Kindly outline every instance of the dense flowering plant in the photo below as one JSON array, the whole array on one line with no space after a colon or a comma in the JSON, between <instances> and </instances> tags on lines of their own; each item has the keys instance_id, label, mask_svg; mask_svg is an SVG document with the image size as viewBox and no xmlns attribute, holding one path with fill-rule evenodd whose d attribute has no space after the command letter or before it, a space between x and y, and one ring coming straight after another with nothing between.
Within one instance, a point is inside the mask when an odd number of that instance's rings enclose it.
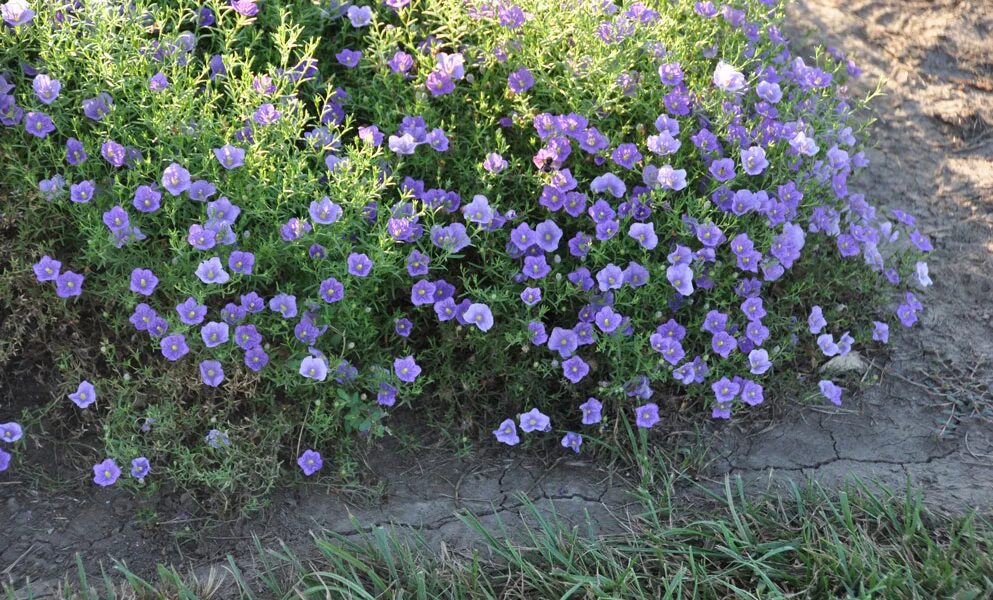
<instances>
[{"instance_id":1,"label":"dense flowering plant","mask_svg":"<svg viewBox=\"0 0 993 600\"><path fill-rule=\"evenodd\" d=\"M869 162L862 150L865 131L843 81L859 69L835 49L806 60L792 54L780 28L782 8L766 0L642 2L595 0L388 0L382 1L170 0L121 3L7 0L0 46L0 142L11 177L34 192L25 226L49 251L33 258L41 302L96 305L135 357L120 362L143 372L173 373L186 385L214 389L206 406L182 395L136 405L119 393L104 393L98 373L77 373L71 403L103 413L109 456L131 463L135 479L214 459L243 441L226 430L273 430L307 476L322 468L321 454L350 432L381 432L385 412L400 404L453 406L461 419L476 418L505 445L556 430L565 449L580 452L583 429L599 431L610 418L648 429L676 410L693 410L721 420L764 402L770 384L865 344L887 343L889 322L912 326L922 308L915 291L931 283L921 255L932 248L909 213L879 210L847 184ZM94 468L96 484L113 484L122 471L111 457ZM827 400L841 403L843 388L825 379L818 387ZM204 449L191 459L182 446Z\"/></svg>"}]
</instances>

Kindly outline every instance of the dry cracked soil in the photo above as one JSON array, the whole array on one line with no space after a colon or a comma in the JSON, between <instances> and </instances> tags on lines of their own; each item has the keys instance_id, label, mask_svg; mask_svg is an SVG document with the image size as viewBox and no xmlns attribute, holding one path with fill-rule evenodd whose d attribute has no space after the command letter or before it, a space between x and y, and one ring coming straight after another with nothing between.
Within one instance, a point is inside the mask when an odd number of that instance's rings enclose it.
<instances>
[{"instance_id":1,"label":"dry cracked soil","mask_svg":"<svg viewBox=\"0 0 993 600\"><path fill-rule=\"evenodd\" d=\"M776 420L717 426L706 432L711 460L698 476L704 484L719 486L727 475L742 477L756 492L810 479L830 487L852 477L900 489L910 479L937 510L993 512L993 103L993 3L985 0L803 0L790 7L791 37L798 44L824 43L845 50L866 72L853 86L855 92L867 93L879 78L885 78L885 95L872 104L875 142L868 171L852 186L883 208L903 208L915 214L936 247L929 261L934 282L920 326L894 332L889 355L873 357L867 376L879 380L838 409L798 399ZM161 560L201 571L229 554L250 572L254 536L270 547L280 540L306 553L311 532L326 528L351 536L381 525L419 533L430 545L464 549L478 540L455 515L468 508L490 527L519 535L527 513L523 498L571 523L600 533L618 530L626 512L635 511L622 476L583 459L552 459L506 452L461 459L444 449L410 451L386 440L370 454L368 468L385 486L375 501L360 501L316 484L277 492L270 507L251 518L228 522L205 521L182 499L159 510L155 527L140 519L134 499L121 491L75 488L57 493L41 493L14 476L0 482L0 579L21 587L29 577L36 591L52 590L65 574L74 572L74 554L80 552L92 566L121 558L138 574L150 574Z\"/></svg>"}]
</instances>

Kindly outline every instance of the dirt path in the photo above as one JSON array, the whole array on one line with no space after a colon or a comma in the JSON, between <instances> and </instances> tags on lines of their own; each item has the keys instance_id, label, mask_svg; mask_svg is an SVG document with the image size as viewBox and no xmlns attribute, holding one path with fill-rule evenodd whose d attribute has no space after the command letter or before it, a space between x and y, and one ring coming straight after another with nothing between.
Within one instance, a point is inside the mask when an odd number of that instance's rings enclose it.
<instances>
[{"instance_id":1,"label":"dirt path","mask_svg":"<svg viewBox=\"0 0 993 600\"><path fill-rule=\"evenodd\" d=\"M887 78L886 95L873 103L877 147L867 153L871 167L852 187L883 208L903 208L918 217L922 230L933 238L935 251L928 260L934 285L924 296L927 309L920 324L909 331L892 326L891 353L878 384L838 411L826 407L797 409L764 432L752 435L730 432L723 441L715 475L732 472L760 485L788 478L832 483L851 475L901 488L909 475L932 504L951 509L993 509L993 40L993 4L985 0L802 0L790 8L793 41L818 41L840 48L853 57L866 73L852 87L866 93L881 76Z\"/></svg>"},{"instance_id":2,"label":"dirt path","mask_svg":"<svg viewBox=\"0 0 993 600\"><path fill-rule=\"evenodd\" d=\"M875 101L877 147L868 153L872 166L853 187L885 207L906 208L916 215L936 245L930 264L934 282L920 326L895 333L879 384L839 409L798 406L760 432L727 428L715 433L717 457L709 476L717 482L726 474L740 475L758 488L808 477L829 485L852 475L901 488L909 475L934 505L958 511L976 506L993 511L993 74L993 8L986 0L962 1L859 0L804 0L791 9L794 41L823 41L847 51L866 71L855 89L867 90L879 76L887 77L886 96ZM521 492L545 511L555 510L565 521L583 525L588 515L604 532L618 526L615 517L630 509L623 484L584 460L550 462L512 452L460 460L441 450L396 454L397 448L386 442L370 456L370 468L388 485L376 502L356 503L319 486L277 493L270 508L248 522L216 524L194 543L186 532L204 525L182 501L159 512L151 527L139 518L140 504L123 492L89 489L85 493L39 494L7 481L0 489L0 580L49 579L71 572L74 552L81 552L90 564L122 556L136 572L149 574L158 560L203 567L230 553L248 563L254 534L270 545L280 539L304 547L311 531L326 528L346 533L392 523L405 530L418 530L430 544L464 548L475 540L453 515L462 508L472 509L491 527L519 522Z\"/></svg>"}]
</instances>

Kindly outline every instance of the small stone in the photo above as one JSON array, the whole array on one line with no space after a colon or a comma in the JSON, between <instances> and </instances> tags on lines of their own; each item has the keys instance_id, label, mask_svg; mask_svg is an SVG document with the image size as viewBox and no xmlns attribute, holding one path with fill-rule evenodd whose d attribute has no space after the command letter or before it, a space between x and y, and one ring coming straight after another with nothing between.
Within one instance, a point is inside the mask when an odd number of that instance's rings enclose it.
<instances>
[{"instance_id":1,"label":"small stone","mask_svg":"<svg viewBox=\"0 0 993 600\"><path fill-rule=\"evenodd\" d=\"M852 372L862 374L868 370L868 366L858 351L853 351L843 356L836 356L823 365L820 369L821 373L834 374L839 374Z\"/></svg>"}]
</instances>

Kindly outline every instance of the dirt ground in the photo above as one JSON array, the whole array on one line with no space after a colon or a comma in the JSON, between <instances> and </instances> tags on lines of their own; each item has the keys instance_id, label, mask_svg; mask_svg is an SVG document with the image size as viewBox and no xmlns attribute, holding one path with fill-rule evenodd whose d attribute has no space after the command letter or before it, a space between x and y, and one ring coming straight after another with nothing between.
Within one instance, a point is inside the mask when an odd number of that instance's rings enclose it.
<instances>
[{"instance_id":1,"label":"dirt ground","mask_svg":"<svg viewBox=\"0 0 993 600\"><path fill-rule=\"evenodd\" d=\"M852 476L901 489L909 476L932 506L945 510L993 512L993 68L993 3L988 0L803 0L790 8L795 43L823 42L846 51L866 72L852 87L863 94L884 76L886 95L874 103L876 147L868 152L872 166L852 187L885 208L903 208L916 215L936 246L929 263L935 286L926 294L922 323L908 331L893 327L890 356L874 357L870 375L880 381L838 409L797 404L775 422L723 427L709 433L714 458L703 477L716 485L727 475L739 475L759 490L809 478L830 486ZM148 525L138 517L141 506L125 492L87 488L40 495L15 477L0 481L0 581L42 581L42 591L74 568L74 554L79 551L91 565L120 557L137 573L150 574L156 562L169 561L202 571L230 554L250 571L253 535L269 546L282 539L292 547L306 547L311 532L323 528L349 534L386 524L418 532L431 544L461 549L475 540L454 514L465 507L481 515L487 525L520 529L521 494L571 523L582 525L589 519L603 532L618 528L617 517L632 509L623 480L583 459L552 461L511 451L462 461L444 449L404 453L387 440L369 455L369 468L388 485L377 501L360 503L316 485L277 492L271 507L249 520L213 524L197 538L186 533L209 524L181 499L159 509L157 525Z\"/></svg>"}]
</instances>

